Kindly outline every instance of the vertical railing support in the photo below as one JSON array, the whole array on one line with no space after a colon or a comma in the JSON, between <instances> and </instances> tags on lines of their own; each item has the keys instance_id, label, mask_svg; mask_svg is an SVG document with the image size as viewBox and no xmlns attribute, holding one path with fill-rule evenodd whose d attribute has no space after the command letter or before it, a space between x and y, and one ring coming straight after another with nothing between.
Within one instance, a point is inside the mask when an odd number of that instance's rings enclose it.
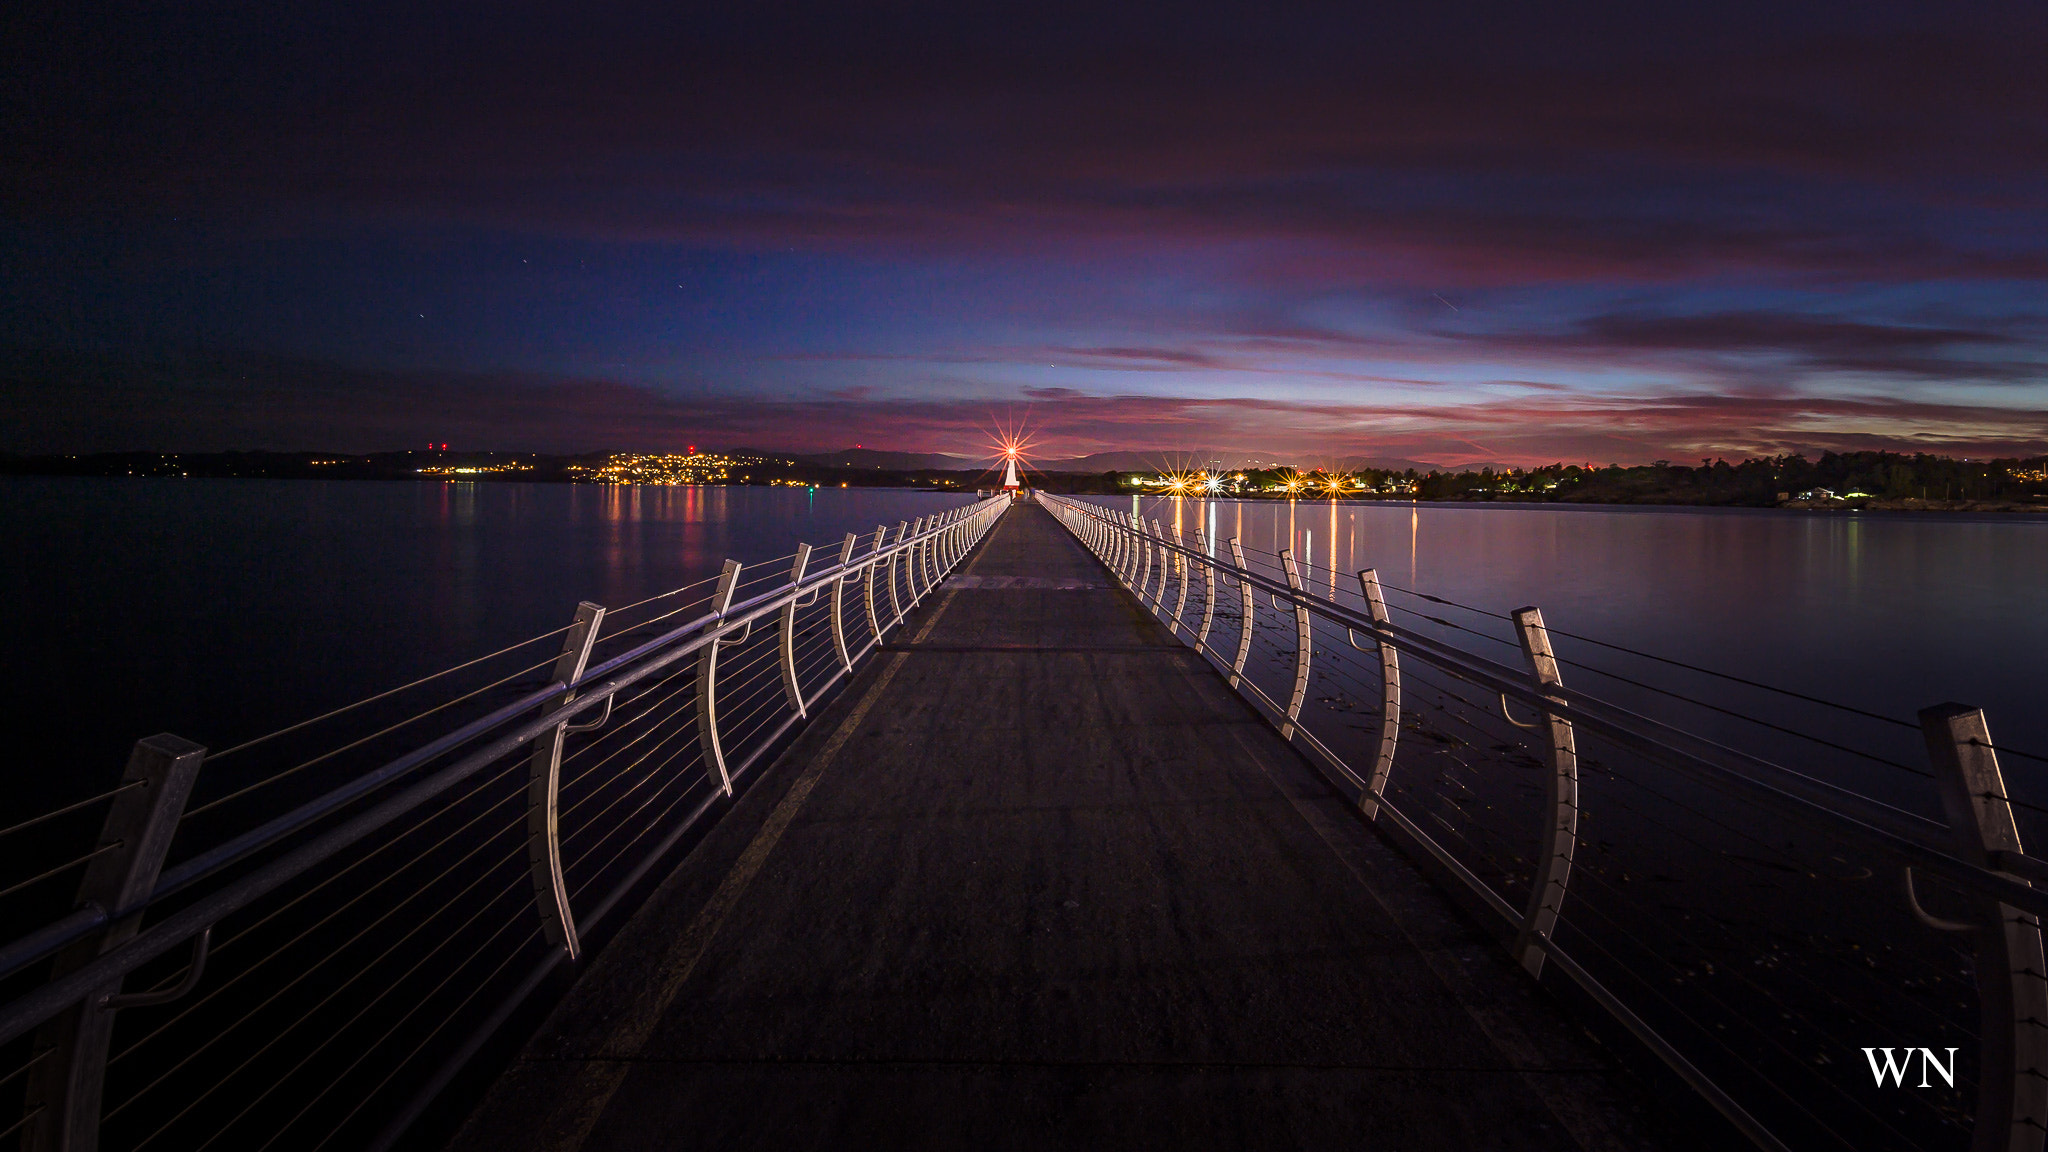
<instances>
[{"instance_id":1,"label":"vertical railing support","mask_svg":"<svg viewBox=\"0 0 2048 1152\"><path fill-rule=\"evenodd\" d=\"M123 914L141 904L152 891L205 754L205 748L173 735L159 734L135 743L122 778L124 789L113 799L78 892L78 907L95 905L113 917L106 930L63 949L54 959L51 980L62 978L133 938L140 926L141 913ZM23 1148L35 1152L94 1152L98 1143L106 1066L120 985L118 979L93 991L39 1027L33 1047L48 1052L32 1069L25 1089Z\"/></svg>"},{"instance_id":2,"label":"vertical railing support","mask_svg":"<svg viewBox=\"0 0 2048 1152\"><path fill-rule=\"evenodd\" d=\"M1155 518L1150 521L1148 540L1148 550L1156 546L1158 558L1159 580L1158 585L1152 596L1152 606L1156 616L1164 613L1164 597L1170 575L1172 552L1166 547L1165 534L1158 520Z\"/></svg>"},{"instance_id":3,"label":"vertical railing support","mask_svg":"<svg viewBox=\"0 0 2048 1152\"><path fill-rule=\"evenodd\" d=\"M883 629L879 615L876 589L883 562L875 558L866 567L863 574L865 608L875 644L879 647L882 642ZM871 556L879 557L887 537L886 525L877 525Z\"/></svg>"},{"instance_id":4,"label":"vertical railing support","mask_svg":"<svg viewBox=\"0 0 2048 1152\"><path fill-rule=\"evenodd\" d=\"M912 543L922 532L926 518L918 517L912 520L899 538L903 560L903 582L909 608L915 608L923 597L918 582L918 544Z\"/></svg>"},{"instance_id":5,"label":"vertical railing support","mask_svg":"<svg viewBox=\"0 0 2048 1152\"><path fill-rule=\"evenodd\" d=\"M911 562L918 570L918 593L911 597L911 602L921 605L932 592L932 525L939 517L926 517L920 531L923 539L911 545Z\"/></svg>"},{"instance_id":6,"label":"vertical railing support","mask_svg":"<svg viewBox=\"0 0 2048 1152\"><path fill-rule=\"evenodd\" d=\"M1146 599L1152 560L1152 549L1149 537L1145 535L1144 520L1134 512L1130 520L1129 530L1132 534L1134 545L1138 550L1138 562L1134 574L1133 585L1141 604Z\"/></svg>"},{"instance_id":7,"label":"vertical railing support","mask_svg":"<svg viewBox=\"0 0 2048 1152\"><path fill-rule=\"evenodd\" d=\"M845 570L851 561L858 537L853 533L847 533L844 539L839 559L840 575L833 581L830 608L831 629L836 652L846 672L851 673L853 669L853 662L846 634L844 615L843 594L845 586L858 577L847 575Z\"/></svg>"},{"instance_id":8,"label":"vertical railing support","mask_svg":"<svg viewBox=\"0 0 2048 1152\"><path fill-rule=\"evenodd\" d=\"M1279 554L1283 564L1287 583L1294 592L1293 610L1297 627L1297 649L1295 665L1295 680L1280 733L1283 739L1291 739L1296 729L1309 685L1312 650L1312 622L1304 597L1304 587L1296 560L1289 549L1283 549Z\"/></svg>"},{"instance_id":9,"label":"vertical railing support","mask_svg":"<svg viewBox=\"0 0 2048 1152\"><path fill-rule=\"evenodd\" d=\"M723 791L729 798L733 793L732 781L723 753L717 723L716 696L716 671L719 650L728 644L743 643L751 631L751 622L740 637L733 640L717 639L705 644L698 652L697 704L700 742L706 760L717 773ZM714 631L720 626L732 600L742 566L736 561L727 559L714 592L711 608L717 620L710 626Z\"/></svg>"},{"instance_id":10,"label":"vertical railing support","mask_svg":"<svg viewBox=\"0 0 2048 1152\"><path fill-rule=\"evenodd\" d=\"M793 593L780 614L779 640L779 662L786 701L801 720L807 715L795 664L794 643L795 621L798 609L815 602L818 593L814 592L810 601L801 602ZM802 582L812 548L806 543L798 543L790 576L791 589Z\"/></svg>"},{"instance_id":11,"label":"vertical railing support","mask_svg":"<svg viewBox=\"0 0 2048 1152\"><path fill-rule=\"evenodd\" d=\"M532 885L544 937L550 946L563 948L572 961L580 956L580 943L563 869L558 812L562 755L569 726L565 721L532 742L529 763L528 818L528 852ZM545 706L546 713L556 711L576 698L567 688L583 676L606 610L599 604L580 602L552 673L552 681L565 686L565 691Z\"/></svg>"},{"instance_id":12,"label":"vertical railing support","mask_svg":"<svg viewBox=\"0 0 2048 1152\"><path fill-rule=\"evenodd\" d=\"M1546 953L1539 942L1550 939L1566 893L1575 850L1578 809L1577 759L1573 726L1546 709L1539 724L1550 744L1551 770L1546 775L1545 793L1548 833L1539 845L1537 866L1515 951L1520 964L1535 977L1541 975ZM1563 703L1554 693L1543 691L1563 686L1540 609L1530 606L1515 610L1511 615L1538 690L1548 698Z\"/></svg>"},{"instance_id":13,"label":"vertical railing support","mask_svg":"<svg viewBox=\"0 0 2048 1152\"><path fill-rule=\"evenodd\" d=\"M1217 584L1215 567L1205 535L1199 527L1196 531L1196 551L1200 553L1204 576L1204 603L1203 618L1195 639L1195 647L1198 652L1203 651L1214 621L1216 585Z\"/></svg>"},{"instance_id":14,"label":"vertical railing support","mask_svg":"<svg viewBox=\"0 0 2048 1152\"><path fill-rule=\"evenodd\" d=\"M939 539L937 535L939 516L928 517L925 527L928 539L919 547L920 565L924 587L924 594L928 595L938 582L938 576L935 552Z\"/></svg>"},{"instance_id":15,"label":"vertical railing support","mask_svg":"<svg viewBox=\"0 0 2048 1152\"><path fill-rule=\"evenodd\" d=\"M1251 649L1255 614L1253 586L1247 577L1248 570L1239 538L1232 537L1229 541L1241 595L1241 625L1238 649L1232 663L1228 686L1234 690L1239 686Z\"/></svg>"},{"instance_id":16,"label":"vertical railing support","mask_svg":"<svg viewBox=\"0 0 2048 1152\"><path fill-rule=\"evenodd\" d=\"M1360 808L1368 819L1376 818L1396 752L1401 714L1401 684L1398 651L1382 637L1377 640L1383 686L1383 698L1377 751L1360 798ZM1383 626L1390 623L1390 617L1375 569L1366 569L1357 574L1369 613L1375 623ZM1358 647L1354 636L1350 642Z\"/></svg>"},{"instance_id":17,"label":"vertical railing support","mask_svg":"<svg viewBox=\"0 0 2048 1152\"><path fill-rule=\"evenodd\" d=\"M1185 546L1180 527L1176 524L1172 530L1175 549L1171 554L1179 577L1179 585L1175 605L1170 622L1170 631L1177 635L1179 630L1184 627L1182 618L1188 595L1189 566L1185 553L1179 550Z\"/></svg>"},{"instance_id":18,"label":"vertical railing support","mask_svg":"<svg viewBox=\"0 0 2048 1152\"><path fill-rule=\"evenodd\" d=\"M901 626L904 621L904 608L898 593L896 574L899 560L903 553L902 545L910 530L909 522L900 522L896 531L897 548L888 555L888 588L894 619L891 627Z\"/></svg>"},{"instance_id":19,"label":"vertical railing support","mask_svg":"<svg viewBox=\"0 0 2048 1152\"><path fill-rule=\"evenodd\" d=\"M2039 918L1990 898L1976 899L1975 969L1981 1016L1979 1094L1972 1147L1974 1152L2039 1152L2048 1120L2048 980ZM1955 853L1967 863L1998 872L2004 854L2021 854L2022 845L1983 711L1953 702L1922 710L1919 717Z\"/></svg>"}]
</instances>

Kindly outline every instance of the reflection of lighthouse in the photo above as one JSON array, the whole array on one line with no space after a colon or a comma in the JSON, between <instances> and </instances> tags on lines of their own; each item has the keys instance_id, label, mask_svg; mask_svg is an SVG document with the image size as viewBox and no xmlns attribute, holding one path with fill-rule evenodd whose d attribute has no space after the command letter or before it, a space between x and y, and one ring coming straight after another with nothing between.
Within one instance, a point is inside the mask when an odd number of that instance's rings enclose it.
<instances>
[{"instance_id":1,"label":"reflection of lighthouse","mask_svg":"<svg viewBox=\"0 0 2048 1152\"><path fill-rule=\"evenodd\" d=\"M1007 492L1016 492L1021 486L1016 467L1016 459L1014 455L1007 457L1005 474L1002 487Z\"/></svg>"}]
</instances>

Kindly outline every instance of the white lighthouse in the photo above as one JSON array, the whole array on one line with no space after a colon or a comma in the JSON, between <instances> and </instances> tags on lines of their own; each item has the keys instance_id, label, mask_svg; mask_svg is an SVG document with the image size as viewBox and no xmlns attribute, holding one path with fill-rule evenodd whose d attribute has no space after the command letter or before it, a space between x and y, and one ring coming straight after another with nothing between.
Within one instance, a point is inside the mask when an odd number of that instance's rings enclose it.
<instances>
[{"instance_id":1,"label":"white lighthouse","mask_svg":"<svg viewBox=\"0 0 2048 1152\"><path fill-rule=\"evenodd\" d=\"M1002 487L1006 492L1015 493L1021 486L1017 471L1015 455L1011 455L1006 458L1006 468Z\"/></svg>"}]
</instances>

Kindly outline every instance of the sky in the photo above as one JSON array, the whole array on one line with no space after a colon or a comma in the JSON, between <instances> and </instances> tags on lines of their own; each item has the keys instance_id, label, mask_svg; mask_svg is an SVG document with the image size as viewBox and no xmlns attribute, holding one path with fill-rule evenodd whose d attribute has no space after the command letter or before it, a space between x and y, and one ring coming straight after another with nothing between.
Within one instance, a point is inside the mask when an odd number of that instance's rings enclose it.
<instances>
[{"instance_id":1,"label":"sky","mask_svg":"<svg viewBox=\"0 0 2048 1152\"><path fill-rule=\"evenodd\" d=\"M258 4L28 4L0 17L0 451L461 448L551 451L733 447L981 452L996 425L1025 423L1045 458L1110 450L1466 462L1636 462L1872 448L1982 456L2048 452L2048 14L2039 3L1595 3L1158 7L1100 4Z\"/></svg>"}]
</instances>

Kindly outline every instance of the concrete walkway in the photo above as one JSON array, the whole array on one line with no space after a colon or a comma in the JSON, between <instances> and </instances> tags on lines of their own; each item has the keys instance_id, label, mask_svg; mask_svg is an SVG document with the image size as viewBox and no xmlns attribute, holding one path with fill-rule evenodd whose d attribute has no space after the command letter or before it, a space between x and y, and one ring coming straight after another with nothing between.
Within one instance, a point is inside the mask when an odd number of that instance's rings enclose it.
<instances>
[{"instance_id":1,"label":"concrete walkway","mask_svg":"<svg viewBox=\"0 0 2048 1152\"><path fill-rule=\"evenodd\" d=\"M1387 848L1197 656L1171 638L1041 508L1020 505L720 823L586 973L453 1142L463 1152L732 1148L1110 1148L1642 1149L1659 1143L1636 1089L1396 853Z\"/></svg>"}]
</instances>

